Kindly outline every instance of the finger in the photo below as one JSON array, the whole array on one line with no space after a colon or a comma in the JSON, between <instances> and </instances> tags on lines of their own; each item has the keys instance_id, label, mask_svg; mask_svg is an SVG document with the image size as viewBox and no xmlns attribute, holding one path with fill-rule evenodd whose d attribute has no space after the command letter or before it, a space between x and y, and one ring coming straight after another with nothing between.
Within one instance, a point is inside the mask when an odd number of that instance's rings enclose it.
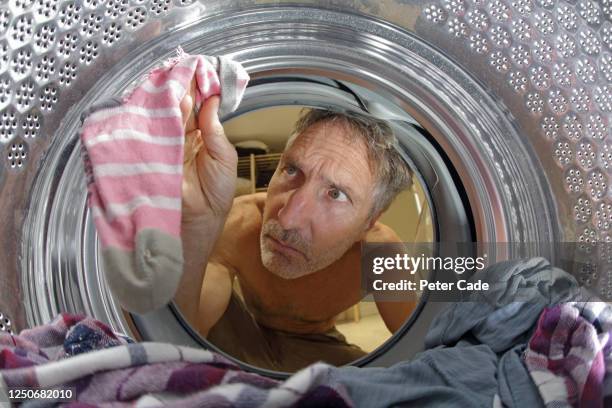
<instances>
[{"instance_id":1,"label":"finger","mask_svg":"<svg viewBox=\"0 0 612 408\"><path fill-rule=\"evenodd\" d=\"M186 93L180 103L180 108L182 116L182 123L185 130L187 132L194 130L197 126L197 118L194 112L195 105L196 91L196 81L195 77L189 82L189 87L186 91Z\"/></svg>"},{"instance_id":2,"label":"finger","mask_svg":"<svg viewBox=\"0 0 612 408\"><path fill-rule=\"evenodd\" d=\"M185 135L184 152L184 158L183 160L184 164L192 162L195 158L200 150L202 146L201 135L201 131L197 129L190 132Z\"/></svg>"},{"instance_id":3,"label":"finger","mask_svg":"<svg viewBox=\"0 0 612 408\"><path fill-rule=\"evenodd\" d=\"M212 96L205 101L200 109L198 117L198 126L202 133L203 142L212 157L216 159L221 159L228 151L228 149L231 145L225 135L223 127L220 122L218 115L218 111L220 100L219 96Z\"/></svg>"},{"instance_id":4,"label":"finger","mask_svg":"<svg viewBox=\"0 0 612 408\"><path fill-rule=\"evenodd\" d=\"M189 120L192 115L193 107L193 99L189 92L184 96L179 105L182 117L182 124L185 129Z\"/></svg>"}]
</instances>

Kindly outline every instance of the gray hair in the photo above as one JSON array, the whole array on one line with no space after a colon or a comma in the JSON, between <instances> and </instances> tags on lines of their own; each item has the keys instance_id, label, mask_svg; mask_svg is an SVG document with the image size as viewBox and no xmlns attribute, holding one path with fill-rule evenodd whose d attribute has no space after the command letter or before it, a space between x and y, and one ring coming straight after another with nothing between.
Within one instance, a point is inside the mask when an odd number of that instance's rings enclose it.
<instances>
[{"instance_id":1,"label":"gray hair","mask_svg":"<svg viewBox=\"0 0 612 408\"><path fill-rule=\"evenodd\" d=\"M330 110L314 109L303 109L298 120L295 124L293 133L287 143L288 148L297 136L316 123L324 122L342 125L347 130L346 135L348 140L360 140L366 145L370 167L377 181L374 197L374 204L370 213L370 219L385 211L400 192L412 185L412 172L396 148L397 140L390 125L386 121L354 112L339 112Z\"/></svg>"}]
</instances>

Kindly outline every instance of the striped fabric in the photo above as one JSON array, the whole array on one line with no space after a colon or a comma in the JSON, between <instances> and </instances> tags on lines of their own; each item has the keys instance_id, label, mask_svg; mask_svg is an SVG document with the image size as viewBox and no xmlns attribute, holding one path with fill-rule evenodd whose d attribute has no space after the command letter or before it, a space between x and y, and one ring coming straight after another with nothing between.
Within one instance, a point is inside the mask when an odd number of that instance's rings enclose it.
<instances>
[{"instance_id":1,"label":"striped fabric","mask_svg":"<svg viewBox=\"0 0 612 408\"><path fill-rule=\"evenodd\" d=\"M82 153L88 186L88 202L100 240L106 277L112 291L124 308L133 312L143 313L163 306L173 297L181 277L183 264L180 234L184 129L179 105L194 77L197 83L196 108L211 95L221 95L220 116L236 109L245 90L249 77L241 65L225 58L212 58L198 55L192 56L179 50L179 56L149 73L145 80L119 100L105 101L93 107L85 114L81 131Z\"/></svg>"},{"instance_id":2,"label":"striped fabric","mask_svg":"<svg viewBox=\"0 0 612 408\"><path fill-rule=\"evenodd\" d=\"M135 343L130 339L114 332L105 324L92 318L80 315L62 314L47 324L22 331L18 336L0 332L0 407L9 406L9 389L37 388L71 390L73 396L66 400L30 400L20 405L27 408L57 406L70 408L85 407L170 407L181 408L204 407L253 408L266 407L312 407L349 408L352 404L344 387L330 382L331 366L321 363L314 364L294 374L283 382L241 370L237 365L219 354L206 350L154 342Z\"/></svg>"},{"instance_id":3,"label":"striped fabric","mask_svg":"<svg viewBox=\"0 0 612 408\"><path fill-rule=\"evenodd\" d=\"M548 407L597 407L612 406L612 307L604 302L572 302L557 305L546 309L542 312L535 332L529 342L525 355L525 363L534 382L537 386L544 403Z\"/></svg>"}]
</instances>

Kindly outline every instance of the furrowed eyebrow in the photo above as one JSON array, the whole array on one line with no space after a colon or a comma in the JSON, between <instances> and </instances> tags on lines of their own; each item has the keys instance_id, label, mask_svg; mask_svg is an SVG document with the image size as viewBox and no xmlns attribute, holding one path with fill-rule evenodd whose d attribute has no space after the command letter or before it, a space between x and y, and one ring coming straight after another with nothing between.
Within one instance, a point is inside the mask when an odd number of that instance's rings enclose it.
<instances>
[{"instance_id":1,"label":"furrowed eyebrow","mask_svg":"<svg viewBox=\"0 0 612 408\"><path fill-rule=\"evenodd\" d=\"M332 187L340 190L344 192L348 197L350 202L354 204L354 198L359 198L355 191L345 184L334 181L328 178L324 178L324 181ZM281 163L285 165L291 165L301 170L303 167L301 164L299 159L288 155L284 155L281 159Z\"/></svg>"},{"instance_id":2,"label":"furrowed eyebrow","mask_svg":"<svg viewBox=\"0 0 612 408\"><path fill-rule=\"evenodd\" d=\"M347 186L345 185L333 182L330 180L325 180L334 188L336 188L346 193L348 198L353 204L353 197L355 197L355 195L354 191Z\"/></svg>"}]
</instances>

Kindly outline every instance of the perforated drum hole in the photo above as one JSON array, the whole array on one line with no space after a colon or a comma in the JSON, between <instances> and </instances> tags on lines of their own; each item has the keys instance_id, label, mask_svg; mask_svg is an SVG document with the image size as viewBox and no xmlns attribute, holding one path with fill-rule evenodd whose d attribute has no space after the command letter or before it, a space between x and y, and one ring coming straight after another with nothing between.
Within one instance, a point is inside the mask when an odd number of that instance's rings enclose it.
<instances>
[{"instance_id":1,"label":"perforated drum hole","mask_svg":"<svg viewBox=\"0 0 612 408\"><path fill-rule=\"evenodd\" d=\"M31 14L25 14L15 19L9 31L10 38L14 41L17 46L22 45L29 41L33 34L33 26L34 22Z\"/></svg>"},{"instance_id":2,"label":"perforated drum hole","mask_svg":"<svg viewBox=\"0 0 612 408\"><path fill-rule=\"evenodd\" d=\"M535 23L535 27L541 34L546 35L551 34L556 31L556 26L552 16L548 11L542 10L534 14Z\"/></svg>"},{"instance_id":3,"label":"perforated drum hole","mask_svg":"<svg viewBox=\"0 0 612 408\"><path fill-rule=\"evenodd\" d=\"M515 70L508 73L508 83L513 91L520 94L524 93L527 89L528 81L526 74L520 70Z\"/></svg>"},{"instance_id":4,"label":"perforated drum hole","mask_svg":"<svg viewBox=\"0 0 612 408\"><path fill-rule=\"evenodd\" d=\"M27 46L20 49L16 52L13 52L13 56L10 63L10 71L12 76L15 80L19 80L26 77L30 73L32 66L32 60L33 52L31 47Z\"/></svg>"},{"instance_id":5,"label":"perforated drum hole","mask_svg":"<svg viewBox=\"0 0 612 408\"><path fill-rule=\"evenodd\" d=\"M7 332L5 333L13 334L13 330L11 320L5 315L0 312L0 332Z\"/></svg>"},{"instance_id":6,"label":"perforated drum hole","mask_svg":"<svg viewBox=\"0 0 612 408\"><path fill-rule=\"evenodd\" d=\"M3 108L9 104L13 91L13 82L8 76L0 77L0 108Z\"/></svg>"},{"instance_id":7,"label":"perforated drum hole","mask_svg":"<svg viewBox=\"0 0 612 408\"><path fill-rule=\"evenodd\" d=\"M577 44L573 37L566 33L560 33L556 38L555 43L555 47L559 55L565 58L570 58L574 57L577 53Z\"/></svg>"},{"instance_id":8,"label":"perforated drum hole","mask_svg":"<svg viewBox=\"0 0 612 408\"><path fill-rule=\"evenodd\" d=\"M49 81L55 74L56 70L56 60L54 56L50 54L46 54L48 55L43 55L36 65L35 70L35 78L40 85L44 83Z\"/></svg>"},{"instance_id":9,"label":"perforated drum hole","mask_svg":"<svg viewBox=\"0 0 612 408\"><path fill-rule=\"evenodd\" d=\"M573 158L574 154L573 152L571 143L566 139L560 139L555 142L553 149L553 156L555 160L562 168L566 167L573 162Z\"/></svg>"},{"instance_id":10,"label":"perforated drum hole","mask_svg":"<svg viewBox=\"0 0 612 408\"><path fill-rule=\"evenodd\" d=\"M51 18L57 14L58 8L58 0L36 0L36 3L34 7L34 11L35 15L38 19L42 21L47 20Z\"/></svg>"},{"instance_id":11,"label":"perforated drum hole","mask_svg":"<svg viewBox=\"0 0 612 408\"><path fill-rule=\"evenodd\" d=\"M612 169L612 141L607 141L601 146L600 153L600 160L603 168L609 171Z\"/></svg>"},{"instance_id":12,"label":"perforated drum hole","mask_svg":"<svg viewBox=\"0 0 612 408\"><path fill-rule=\"evenodd\" d=\"M446 11L440 7L436 5L430 5L423 10L425 17L430 21L436 24L440 24L446 21L447 17L448 17Z\"/></svg>"},{"instance_id":13,"label":"perforated drum hole","mask_svg":"<svg viewBox=\"0 0 612 408\"><path fill-rule=\"evenodd\" d=\"M5 9L4 10L0 10L0 34L4 34L4 32L8 29L11 19L11 14L9 10Z\"/></svg>"},{"instance_id":14,"label":"perforated drum hole","mask_svg":"<svg viewBox=\"0 0 612 408\"><path fill-rule=\"evenodd\" d=\"M85 0L84 3L84 5L90 9L95 9L97 8L105 2L102 0Z\"/></svg>"},{"instance_id":15,"label":"perforated drum hole","mask_svg":"<svg viewBox=\"0 0 612 408\"><path fill-rule=\"evenodd\" d=\"M532 28L528 20L523 18L517 19L519 20L514 20L511 24L511 31L514 37L518 38L520 41L527 42L531 39L532 35Z\"/></svg>"},{"instance_id":16,"label":"perforated drum hole","mask_svg":"<svg viewBox=\"0 0 612 408\"><path fill-rule=\"evenodd\" d=\"M64 29L69 29L79 24L81 16L81 6L72 1L64 4L61 9L59 13L58 25Z\"/></svg>"},{"instance_id":17,"label":"perforated drum hole","mask_svg":"<svg viewBox=\"0 0 612 408\"><path fill-rule=\"evenodd\" d=\"M596 26L602 23L601 9L599 5L595 1L589 0L582 0L578 2L577 8L579 15L585 19L588 24Z\"/></svg>"},{"instance_id":18,"label":"perforated drum hole","mask_svg":"<svg viewBox=\"0 0 612 408\"><path fill-rule=\"evenodd\" d=\"M27 144L24 142L15 142L9 146L6 158L7 158L9 168L16 170L22 170L25 166L27 159Z\"/></svg>"},{"instance_id":19,"label":"perforated drum hole","mask_svg":"<svg viewBox=\"0 0 612 408\"><path fill-rule=\"evenodd\" d=\"M119 40L121 36L121 25L115 22L112 22L105 28L102 37L102 43L110 47L115 42Z\"/></svg>"},{"instance_id":20,"label":"perforated drum hole","mask_svg":"<svg viewBox=\"0 0 612 408\"><path fill-rule=\"evenodd\" d=\"M91 64L96 57L97 59L98 53L98 44L94 41L90 40L85 43L80 49L79 54L80 54L79 61L81 63L87 65Z\"/></svg>"},{"instance_id":21,"label":"perforated drum hole","mask_svg":"<svg viewBox=\"0 0 612 408\"><path fill-rule=\"evenodd\" d=\"M490 39L493 44L497 47L502 48L506 48L510 46L512 42L511 35L507 29L503 27L498 25L493 27L490 31Z\"/></svg>"},{"instance_id":22,"label":"perforated drum hole","mask_svg":"<svg viewBox=\"0 0 612 408\"><path fill-rule=\"evenodd\" d=\"M7 67L8 69L10 56L9 47L6 41L0 41L0 72L6 71Z\"/></svg>"},{"instance_id":23,"label":"perforated drum hole","mask_svg":"<svg viewBox=\"0 0 612 408\"><path fill-rule=\"evenodd\" d=\"M554 64L552 76L556 84L561 87L566 88L570 88L575 81L574 73L568 64L564 62Z\"/></svg>"},{"instance_id":24,"label":"perforated drum hole","mask_svg":"<svg viewBox=\"0 0 612 408\"><path fill-rule=\"evenodd\" d=\"M605 53L601 55L601 56L598 63L600 72L603 76L608 82L612 82L612 54Z\"/></svg>"},{"instance_id":25,"label":"perforated drum hole","mask_svg":"<svg viewBox=\"0 0 612 408\"><path fill-rule=\"evenodd\" d=\"M578 168L574 166L568 168L564 174L564 180L566 189L570 193L576 194L580 194L584 189L585 180L584 179L584 173Z\"/></svg>"},{"instance_id":26,"label":"perforated drum hole","mask_svg":"<svg viewBox=\"0 0 612 408\"><path fill-rule=\"evenodd\" d=\"M106 5L105 15L109 17L114 19L124 15L127 9L129 4L129 0L109 0Z\"/></svg>"},{"instance_id":27,"label":"perforated drum hole","mask_svg":"<svg viewBox=\"0 0 612 408\"><path fill-rule=\"evenodd\" d=\"M67 87L70 86L73 80L76 79L77 75L78 65L70 61L66 61L62 66L59 71L59 84Z\"/></svg>"},{"instance_id":28,"label":"perforated drum hole","mask_svg":"<svg viewBox=\"0 0 612 408\"><path fill-rule=\"evenodd\" d=\"M3 111L0 115L0 142L7 143L13 139L17 135L18 118L18 114L14 110L9 108Z\"/></svg>"},{"instance_id":29,"label":"perforated drum hole","mask_svg":"<svg viewBox=\"0 0 612 408\"><path fill-rule=\"evenodd\" d=\"M514 64L520 68L524 68L530 65L531 61L531 54L530 50L528 46L521 44L511 46L510 51L510 56Z\"/></svg>"},{"instance_id":30,"label":"perforated drum hole","mask_svg":"<svg viewBox=\"0 0 612 408\"><path fill-rule=\"evenodd\" d=\"M496 51L491 54L489 62L492 67L498 72L507 72L510 66L510 62L508 56L502 51Z\"/></svg>"},{"instance_id":31,"label":"perforated drum hole","mask_svg":"<svg viewBox=\"0 0 612 408\"><path fill-rule=\"evenodd\" d=\"M598 167L588 174L587 185L587 191L592 198L597 200L601 199L606 196L608 189L608 176L602 171Z\"/></svg>"},{"instance_id":32,"label":"perforated drum hole","mask_svg":"<svg viewBox=\"0 0 612 408\"><path fill-rule=\"evenodd\" d=\"M587 84L594 83L597 79L597 72L596 68L591 60L587 58L580 58L576 63L576 73L578 77L583 83Z\"/></svg>"},{"instance_id":33,"label":"perforated drum hole","mask_svg":"<svg viewBox=\"0 0 612 408\"><path fill-rule=\"evenodd\" d=\"M573 8L568 5L562 5L556 9L556 18L558 23L567 30L571 32L576 30L577 26L578 15Z\"/></svg>"},{"instance_id":34,"label":"perforated drum hole","mask_svg":"<svg viewBox=\"0 0 612 408\"><path fill-rule=\"evenodd\" d=\"M525 100L525 104L527 108L533 115L537 115L541 114L544 108L544 101L540 93L536 92L532 92L527 94Z\"/></svg>"},{"instance_id":35,"label":"perforated drum hole","mask_svg":"<svg viewBox=\"0 0 612 408\"><path fill-rule=\"evenodd\" d=\"M518 13L522 15L529 15L533 10L533 6L531 2L531 0L515 0L511 2L511 4Z\"/></svg>"},{"instance_id":36,"label":"perforated drum hole","mask_svg":"<svg viewBox=\"0 0 612 408\"><path fill-rule=\"evenodd\" d=\"M77 48L77 44L78 38L77 34L73 32L66 32L60 39L58 45L57 52L60 57L68 58Z\"/></svg>"},{"instance_id":37,"label":"perforated drum hole","mask_svg":"<svg viewBox=\"0 0 612 408\"><path fill-rule=\"evenodd\" d=\"M573 141L577 141L583 137L583 125L581 120L579 116L574 113L570 113L564 116L562 128L564 133L566 137Z\"/></svg>"},{"instance_id":38,"label":"perforated drum hole","mask_svg":"<svg viewBox=\"0 0 612 408\"><path fill-rule=\"evenodd\" d=\"M489 51L491 47L486 37L482 33L476 32L471 34L469 38L469 45L472 50L478 54L485 54Z\"/></svg>"},{"instance_id":39,"label":"perforated drum hole","mask_svg":"<svg viewBox=\"0 0 612 408\"><path fill-rule=\"evenodd\" d=\"M594 225L600 230L604 231L608 231L612 229L612 203L607 203L602 201L597 205L596 210L594 216Z\"/></svg>"},{"instance_id":40,"label":"perforated drum hole","mask_svg":"<svg viewBox=\"0 0 612 408\"><path fill-rule=\"evenodd\" d=\"M591 201L587 196L582 196L578 198L578 199L574 207L574 217L577 222L582 223L587 223L591 219L593 210Z\"/></svg>"},{"instance_id":41,"label":"perforated drum hole","mask_svg":"<svg viewBox=\"0 0 612 408\"><path fill-rule=\"evenodd\" d=\"M595 140L599 141L603 140L608 137L608 135L612 129L609 128L608 123L608 118L603 116L599 113L594 113L589 115L587 125L587 136Z\"/></svg>"},{"instance_id":42,"label":"perforated drum hole","mask_svg":"<svg viewBox=\"0 0 612 408\"><path fill-rule=\"evenodd\" d=\"M56 35L57 29L55 25L49 23L41 26L37 29L34 35L34 48L39 52L45 52L51 49L55 45L56 39Z\"/></svg>"},{"instance_id":43,"label":"perforated drum hole","mask_svg":"<svg viewBox=\"0 0 612 408\"><path fill-rule=\"evenodd\" d=\"M460 17L455 17L450 19L447 24L449 33L453 35L454 37L459 38L464 38L469 36L470 30L464 20Z\"/></svg>"},{"instance_id":44,"label":"perforated drum hole","mask_svg":"<svg viewBox=\"0 0 612 408\"><path fill-rule=\"evenodd\" d=\"M26 80L19 85L17 90L15 93L15 105L21 112L31 107L35 99L35 93L36 85L30 80Z\"/></svg>"},{"instance_id":45,"label":"perforated drum hole","mask_svg":"<svg viewBox=\"0 0 612 408\"><path fill-rule=\"evenodd\" d=\"M547 138L552 139L557 139L559 136L560 127L557 120L554 116L545 116L541 121L540 125L542 130Z\"/></svg>"},{"instance_id":46,"label":"perforated drum hole","mask_svg":"<svg viewBox=\"0 0 612 408\"><path fill-rule=\"evenodd\" d=\"M39 96L40 106L43 111L52 111L57 102L59 95L59 91L57 87L52 84L49 84L42 89Z\"/></svg>"},{"instance_id":47,"label":"perforated drum hole","mask_svg":"<svg viewBox=\"0 0 612 408\"><path fill-rule=\"evenodd\" d=\"M135 29L143 24L146 20L147 16L147 12L145 8L141 6L139 6L129 10L127 14L126 25L131 29Z\"/></svg>"},{"instance_id":48,"label":"perforated drum hole","mask_svg":"<svg viewBox=\"0 0 612 408\"><path fill-rule=\"evenodd\" d=\"M34 0L10 0L10 5L15 9L19 11L23 11L25 10L33 4Z\"/></svg>"},{"instance_id":49,"label":"perforated drum hole","mask_svg":"<svg viewBox=\"0 0 612 408\"><path fill-rule=\"evenodd\" d=\"M593 94L594 100L598 106L601 111L608 112L612 112L612 85L608 84L609 85L600 86L596 87Z\"/></svg>"},{"instance_id":50,"label":"perforated drum hole","mask_svg":"<svg viewBox=\"0 0 612 408\"><path fill-rule=\"evenodd\" d=\"M35 110L33 110L28 112L22 116L21 126L24 138L33 138L37 137L42 125L42 114Z\"/></svg>"},{"instance_id":51,"label":"perforated drum hole","mask_svg":"<svg viewBox=\"0 0 612 408\"><path fill-rule=\"evenodd\" d=\"M466 20L470 26L474 29L478 31L487 31L491 24L491 23L487 14L483 9L477 8L472 8L466 15Z\"/></svg>"},{"instance_id":52,"label":"perforated drum hole","mask_svg":"<svg viewBox=\"0 0 612 408\"><path fill-rule=\"evenodd\" d=\"M487 3L489 14L494 21L502 23L507 21L510 18L511 12L510 8L505 1L501 0L495 0Z\"/></svg>"},{"instance_id":53,"label":"perforated drum hole","mask_svg":"<svg viewBox=\"0 0 612 408\"><path fill-rule=\"evenodd\" d=\"M534 59L540 62L540 63L544 63L548 64L552 62L554 58L553 49L552 45L548 41L544 39L538 39L533 44L532 51L534 55Z\"/></svg>"},{"instance_id":54,"label":"perforated drum hole","mask_svg":"<svg viewBox=\"0 0 612 408\"><path fill-rule=\"evenodd\" d=\"M585 170L589 170L595 166L597 155L597 149L595 145L591 142L587 140L582 140L578 143L576 151L576 158L578 162Z\"/></svg>"},{"instance_id":55,"label":"perforated drum hole","mask_svg":"<svg viewBox=\"0 0 612 408\"><path fill-rule=\"evenodd\" d=\"M89 37L93 36L98 33L101 29L104 18L102 15L97 14L94 12L90 12L82 19L81 25L80 34L85 37Z\"/></svg>"},{"instance_id":56,"label":"perforated drum hole","mask_svg":"<svg viewBox=\"0 0 612 408\"><path fill-rule=\"evenodd\" d=\"M549 92L547 101L549 107L551 111L558 115L562 114L566 112L568 108L568 101L562 91L558 89L553 89Z\"/></svg>"},{"instance_id":57,"label":"perforated drum hole","mask_svg":"<svg viewBox=\"0 0 612 408\"><path fill-rule=\"evenodd\" d=\"M552 81L550 72L547 68L540 66L535 66L530 68L529 73L530 79L534 86L539 90L543 90L548 89L551 85Z\"/></svg>"},{"instance_id":58,"label":"perforated drum hole","mask_svg":"<svg viewBox=\"0 0 612 408\"><path fill-rule=\"evenodd\" d=\"M573 109L577 112L586 112L590 110L591 104L591 98L588 90L584 87L573 88L570 98L570 101Z\"/></svg>"},{"instance_id":59,"label":"perforated drum hole","mask_svg":"<svg viewBox=\"0 0 612 408\"><path fill-rule=\"evenodd\" d=\"M150 9L153 14L157 16L164 14L170 9L171 5L171 4L170 0L152 0L150 5Z\"/></svg>"}]
</instances>

